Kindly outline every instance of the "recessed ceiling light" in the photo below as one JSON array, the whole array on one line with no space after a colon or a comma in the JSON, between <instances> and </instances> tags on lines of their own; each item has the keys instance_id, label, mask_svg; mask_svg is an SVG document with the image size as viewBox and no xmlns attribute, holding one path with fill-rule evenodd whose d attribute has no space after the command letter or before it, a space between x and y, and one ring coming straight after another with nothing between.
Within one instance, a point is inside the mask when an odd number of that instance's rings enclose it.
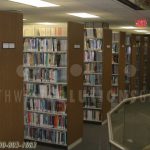
<instances>
[{"instance_id":1,"label":"recessed ceiling light","mask_svg":"<svg viewBox=\"0 0 150 150\"><path fill-rule=\"evenodd\" d=\"M53 7L60 6L58 5L44 1L40 0L8 0L10 1L19 3L29 5L36 7Z\"/></svg>"},{"instance_id":2,"label":"recessed ceiling light","mask_svg":"<svg viewBox=\"0 0 150 150\"><path fill-rule=\"evenodd\" d=\"M99 18L99 16L94 15L86 13L67 13L70 15L82 18Z\"/></svg>"},{"instance_id":3,"label":"recessed ceiling light","mask_svg":"<svg viewBox=\"0 0 150 150\"><path fill-rule=\"evenodd\" d=\"M144 33L149 32L146 30L134 30L135 32Z\"/></svg>"},{"instance_id":4,"label":"recessed ceiling light","mask_svg":"<svg viewBox=\"0 0 150 150\"><path fill-rule=\"evenodd\" d=\"M124 26L120 28L124 29L136 29L136 27L132 26Z\"/></svg>"}]
</instances>

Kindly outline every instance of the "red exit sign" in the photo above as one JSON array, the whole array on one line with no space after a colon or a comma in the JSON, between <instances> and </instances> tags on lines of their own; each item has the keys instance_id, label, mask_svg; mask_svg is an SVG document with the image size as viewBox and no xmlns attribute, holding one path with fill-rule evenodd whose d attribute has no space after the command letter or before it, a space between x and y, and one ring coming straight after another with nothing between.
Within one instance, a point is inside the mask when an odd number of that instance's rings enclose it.
<instances>
[{"instance_id":1,"label":"red exit sign","mask_svg":"<svg viewBox=\"0 0 150 150\"><path fill-rule=\"evenodd\" d=\"M147 23L148 24L146 19L140 19L136 20L136 26L139 27L147 27Z\"/></svg>"}]
</instances>

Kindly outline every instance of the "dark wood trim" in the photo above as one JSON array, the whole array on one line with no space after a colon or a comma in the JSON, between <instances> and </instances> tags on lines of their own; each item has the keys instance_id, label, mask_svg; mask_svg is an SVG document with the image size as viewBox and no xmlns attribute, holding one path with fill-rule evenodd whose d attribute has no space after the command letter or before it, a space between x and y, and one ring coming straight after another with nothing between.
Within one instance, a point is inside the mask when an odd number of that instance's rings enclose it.
<instances>
[{"instance_id":1,"label":"dark wood trim","mask_svg":"<svg viewBox=\"0 0 150 150\"><path fill-rule=\"evenodd\" d=\"M119 97L119 102L123 100L124 96L125 84L125 76L124 78L125 70L125 42L126 34L127 33L123 32L118 33L120 34L119 45L119 68L118 72L119 70L118 75L119 75L118 77L118 81Z\"/></svg>"},{"instance_id":2,"label":"dark wood trim","mask_svg":"<svg viewBox=\"0 0 150 150\"><path fill-rule=\"evenodd\" d=\"M103 94L102 111L102 121L104 121L107 117L107 112L110 111L111 107L111 91L112 83L111 85L112 75L112 31L109 29L103 29L103 49L102 47L103 53L103 81L102 86Z\"/></svg>"},{"instance_id":3,"label":"dark wood trim","mask_svg":"<svg viewBox=\"0 0 150 150\"><path fill-rule=\"evenodd\" d=\"M23 32L22 34L23 28L23 16L21 13L17 13L9 12L2 11L1 13L0 11L0 21L1 19L0 28L0 81L0 91L1 89L0 96L0 141L4 141L8 142L13 141L23 142L24 136L24 128L23 97L23 87L22 68L18 66L22 66L23 60L22 62L23 54ZM15 48L13 49L2 49L2 42L15 43ZM14 94L18 92L19 95L20 93L20 99L17 100Z\"/></svg>"},{"instance_id":4,"label":"dark wood trim","mask_svg":"<svg viewBox=\"0 0 150 150\"><path fill-rule=\"evenodd\" d=\"M69 145L71 144L80 138L82 138L83 132L83 110L82 105L83 99L82 95L83 89L83 73L84 47L83 42L84 44L84 25L76 23L70 22L68 24L68 74L68 93L67 112L67 118L68 140L67 144ZM81 70L81 74L78 76L74 76L71 71L72 69L75 74ZM76 49L73 47L76 45L80 45L80 48ZM74 66L76 68L71 68Z\"/></svg>"}]
</instances>

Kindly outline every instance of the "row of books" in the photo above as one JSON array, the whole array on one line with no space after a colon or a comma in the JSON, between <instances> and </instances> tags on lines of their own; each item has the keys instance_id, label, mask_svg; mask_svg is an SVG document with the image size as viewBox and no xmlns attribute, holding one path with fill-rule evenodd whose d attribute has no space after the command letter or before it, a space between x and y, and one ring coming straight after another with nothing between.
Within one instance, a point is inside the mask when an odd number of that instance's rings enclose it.
<instances>
[{"instance_id":1,"label":"row of books","mask_svg":"<svg viewBox=\"0 0 150 150\"><path fill-rule=\"evenodd\" d=\"M84 110L84 120L95 121L100 121L101 120L101 116L100 118L101 115L101 112L98 110Z\"/></svg>"},{"instance_id":2,"label":"row of books","mask_svg":"<svg viewBox=\"0 0 150 150\"><path fill-rule=\"evenodd\" d=\"M86 96L99 96L99 98L102 94L102 89L101 88L103 87L97 87L85 86L84 88L83 95Z\"/></svg>"},{"instance_id":3,"label":"row of books","mask_svg":"<svg viewBox=\"0 0 150 150\"><path fill-rule=\"evenodd\" d=\"M118 87L114 86L113 86L111 90L111 95L113 96L117 96L118 94Z\"/></svg>"},{"instance_id":4,"label":"row of books","mask_svg":"<svg viewBox=\"0 0 150 150\"><path fill-rule=\"evenodd\" d=\"M66 145L67 143L67 133L63 131L59 131L47 129L40 128L29 126L25 126L24 135L25 135L25 139L31 139L39 141L46 142L53 144Z\"/></svg>"},{"instance_id":5,"label":"row of books","mask_svg":"<svg viewBox=\"0 0 150 150\"><path fill-rule=\"evenodd\" d=\"M65 85L56 85L46 84L28 83L24 83L24 95L31 96L38 96L44 98L58 98L58 99L62 98L66 98L67 96L67 86Z\"/></svg>"},{"instance_id":6,"label":"row of books","mask_svg":"<svg viewBox=\"0 0 150 150\"><path fill-rule=\"evenodd\" d=\"M26 51L41 52L52 52L63 51L67 51L67 41L66 39L50 38L25 38L24 41L24 50Z\"/></svg>"},{"instance_id":7,"label":"row of books","mask_svg":"<svg viewBox=\"0 0 150 150\"><path fill-rule=\"evenodd\" d=\"M92 73L90 72L97 73L102 73L102 63L85 63L84 65L84 69L86 73Z\"/></svg>"},{"instance_id":8,"label":"row of books","mask_svg":"<svg viewBox=\"0 0 150 150\"><path fill-rule=\"evenodd\" d=\"M118 68L119 70L118 66L119 65L112 65L112 74L118 74Z\"/></svg>"},{"instance_id":9,"label":"row of books","mask_svg":"<svg viewBox=\"0 0 150 150\"><path fill-rule=\"evenodd\" d=\"M101 28L86 28L85 31L85 36L91 38L92 37L97 38L101 38L102 40L103 36L103 29Z\"/></svg>"},{"instance_id":10,"label":"row of books","mask_svg":"<svg viewBox=\"0 0 150 150\"><path fill-rule=\"evenodd\" d=\"M118 84L118 76L112 76L112 84Z\"/></svg>"},{"instance_id":11,"label":"row of books","mask_svg":"<svg viewBox=\"0 0 150 150\"><path fill-rule=\"evenodd\" d=\"M86 97L85 99L84 97L83 107L88 108L100 108L98 109L102 108L102 100L99 98Z\"/></svg>"},{"instance_id":12,"label":"row of books","mask_svg":"<svg viewBox=\"0 0 150 150\"><path fill-rule=\"evenodd\" d=\"M118 53L119 51L119 44L117 43L112 43L112 52L114 53Z\"/></svg>"},{"instance_id":13,"label":"row of books","mask_svg":"<svg viewBox=\"0 0 150 150\"><path fill-rule=\"evenodd\" d=\"M126 55L131 55L131 46L126 46Z\"/></svg>"},{"instance_id":14,"label":"row of books","mask_svg":"<svg viewBox=\"0 0 150 150\"><path fill-rule=\"evenodd\" d=\"M92 74L88 75L84 75L84 83L88 85L98 85L102 84L102 76L95 74L97 75L93 75Z\"/></svg>"},{"instance_id":15,"label":"row of books","mask_svg":"<svg viewBox=\"0 0 150 150\"><path fill-rule=\"evenodd\" d=\"M43 66L57 66L55 67L63 66L67 66L67 54L58 54L42 53L24 53L23 61L24 65L30 66L34 66L38 65Z\"/></svg>"},{"instance_id":16,"label":"row of books","mask_svg":"<svg viewBox=\"0 0 150 150\"><path fill-rule=\"evenodd\" d=\"M24 81L33 81L44 82L48 82L46 81L53 83L62 82L66 82L67 80L67 70L65 69L57 69L41 68L24 68L23 75L24 73Z\"/></svg>"},{"instance_id":17,"label":"row of books","mask_svg":"<svg viewBox=\"0 0 150 150\"><path fill-rule=\"evenodd\" d=\"M113 32L112 37L112 41L114 42L115 41L119 41L120 37L120 36L119 32Z\"/></svg>"},{"instance_id":18,"label":"row of books","mask_svg":"<svg viewBox=\"0 0 150 150\"><path fill-rule=\"evenodd\" d=\"M102 53L97 51L85 51L84 54L84 61L87 62L99 61L102 62Z\"/></svg>"},{"instance_id":19,"label":"row of books","mask_svg":"<svg viewBox=\"0 0 150 150\"><path fill-rule=\"evenodd\" d=\"M24 99L24 104L25 110L29 110L33 111L42 112L59 113L64 113L65 115L66 109L66 102L55 100L40 99L36 98L28 98L30 97Z\"/></svg>"},{"instance_id":20,"label":"row of books","mask_svg":"<svg viewBox=\"0 0 150 150\"><path fill-rule=\"evenodd\" d=\"M100 39L86 39L84 43L84 48L87 49L100 50L102 50L102 40Z\"/></svg>"},{"instance_id":21,"label":"row of books","mask_svg":"<svg viewBox=\"0 0 150 150\"><path fill-rule=\"evenodd\" d=\"M67 127L66 128L67 124L67 120L66 116L60 115L52 115L39 113L29 112L25 111L24 117L24 121L27 126L28 124L31 125L43 127L43 128L46 127L58 129L66 129Z\"/></svg>"},{"instance_id":22,"label":"row of books","mask_svg":"<svg viewBox=\"0 0 150 150\"><path fill-rule=\"evenodd\" d=\"M41 25L25 25L23 29L23 35L26 36L67 36L67 28L66 26L62 27L62 25L58 25L54 26L44 25L45 26Z\"/></svg>"},{"instance_id":23,"label":"row of books","mask_svg":"<svg viewBox=\"0 0 150 150\"><path fill-rule=\"evenodd\" d=\"M131 43L131 36L130 35L126 35L126 37L125 41L126 45L130 45Z\"/></svg>"}]
</instances>

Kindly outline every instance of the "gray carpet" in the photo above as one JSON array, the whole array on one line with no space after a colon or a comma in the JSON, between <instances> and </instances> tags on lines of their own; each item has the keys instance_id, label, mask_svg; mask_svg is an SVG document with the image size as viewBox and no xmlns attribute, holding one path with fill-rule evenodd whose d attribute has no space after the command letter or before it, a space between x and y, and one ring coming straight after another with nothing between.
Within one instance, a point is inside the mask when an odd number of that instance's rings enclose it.
<instances>
[{"instance_id":1,"label":"gray carpet","mask_svg":"<svg viewBox=\"0 0 150 150\"><path fill-rule=\"evenodd\" d=\"M88 124L84 124L84 131L83 142L77 146L73 149L71 150L110 150L108 140L108 134L107 125L101 126L102 125ZM53 147L51 146L45 145L41 144L43 145L38 145L36 149L37 150L63 150L60 148Z\"/></svg>"}]
</instances>

